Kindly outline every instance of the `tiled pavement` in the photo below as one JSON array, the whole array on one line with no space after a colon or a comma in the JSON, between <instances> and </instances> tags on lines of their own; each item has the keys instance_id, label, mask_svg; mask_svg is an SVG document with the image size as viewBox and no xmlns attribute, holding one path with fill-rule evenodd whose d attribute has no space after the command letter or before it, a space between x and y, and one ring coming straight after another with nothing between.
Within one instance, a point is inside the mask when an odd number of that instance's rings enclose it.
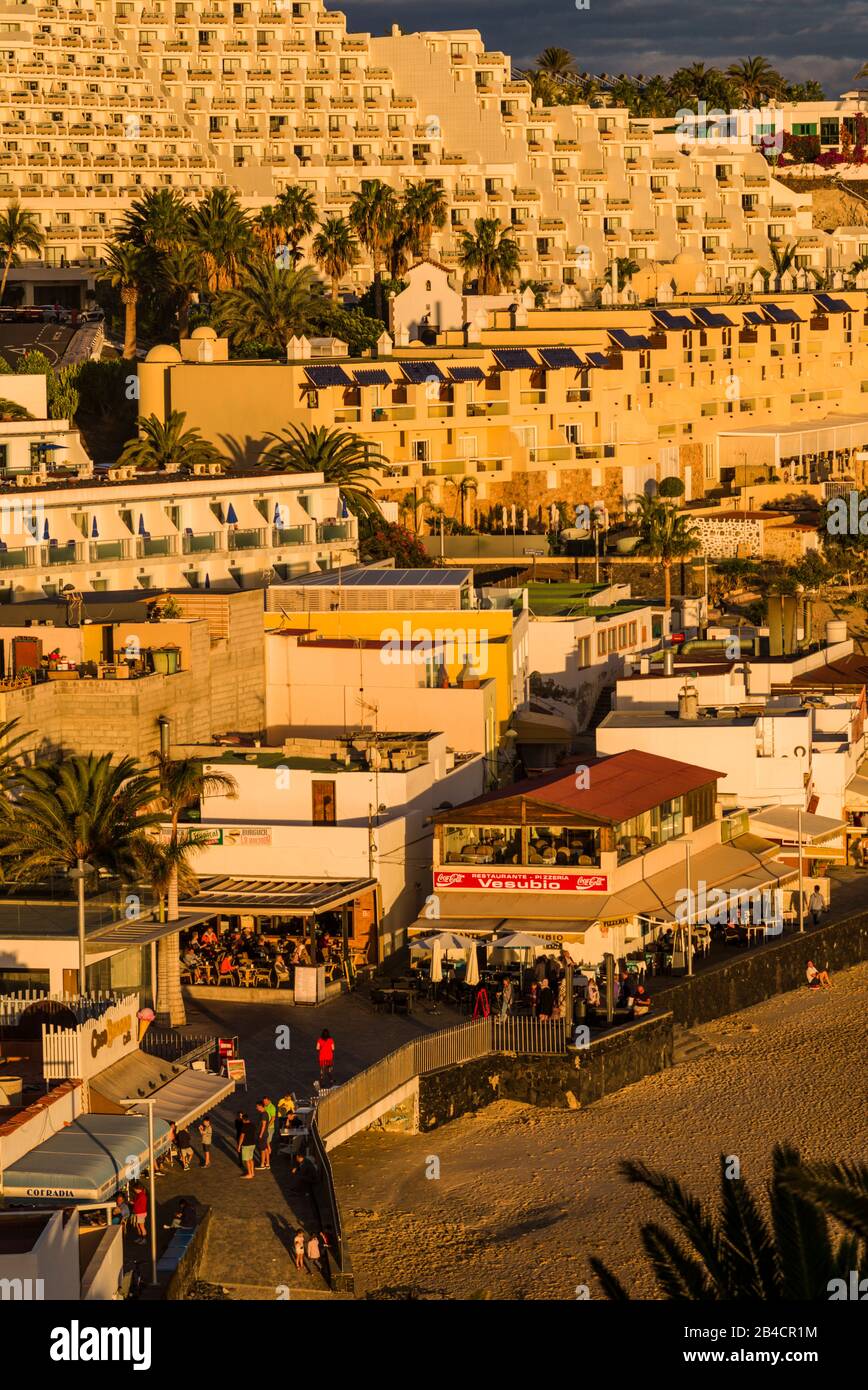
<instances>
[{"instance_id":1,"label":"tiled pavement","mask_svg":"<svg viewBox=\"0 0 868 1390\"><path fill-rule=\"evenodd\" d=\"M375 1015L361 995L347 995L316 1008L216 1001L188 1002L188 1029L194 1033L213 1032L222 1036L238 1035L240 1052L247 1064L248 1092L238 1091L211 1114L215 1138L210 1169L201 1167L198 1133L193 1125L196 1156L188 1173L176 1167L157 1180L158 1234L161 1250L172 1234L161 1228L170 1221L180 1197L188 1197L213 1208L201 1280L224 1286L233 1299L278 1297L279 1286L286 1286L294 1297L328 1296L326 1283L319 1273L296 1273L291 1241L299 1227L309 1234L317 1217L305 1185L290 1177L290 1161L273 1150L271 1171L256 1170L253 1182L244 1181L234 1146L234 1119L239 1108L254 1113L256 1101L266 1093L275 1101L290 1088L306 1099L318 1074L314 1044L325 1026L336 1039L335 1079L339 1084L422 1031L461 1021L450 1010L429 1015L423 1008L414 1017ZM132 1245L129 1253L135 1261L147 1258L147 1247ZM289 1027L289 1049L277 1046L286 1039L279 1030Z\"/></svg>"}]
</instances>

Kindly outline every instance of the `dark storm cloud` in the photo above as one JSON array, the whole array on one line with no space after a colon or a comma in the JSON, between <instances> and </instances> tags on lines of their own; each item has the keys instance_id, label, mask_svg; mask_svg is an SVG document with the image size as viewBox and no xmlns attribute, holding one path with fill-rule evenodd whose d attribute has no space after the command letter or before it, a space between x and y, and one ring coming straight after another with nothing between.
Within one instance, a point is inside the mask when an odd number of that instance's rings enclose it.
<instances>
[{"instance_id":1,"label":"dark storm cloud","mask_svg":"<svg viewBox=\"0 0 868 1390\"><path fill-rule=\"evenodd\" d=\"M347 0L343 7L350 30L386 34L395 21L406 31L478 28L489 47L506 51L518 66L528 65L543 48L554 43L575 53L581 71L668 73L683 64L698 61L721 66L749 55L762 54L792 80L818 79L830 97L850 88L861 64L868 59L868 5L862 0L819 5L808 0L729 0L729 4L695 0L591 0L588 10L577 10L572 0L400 0Z\"/></svg>"}]
</instances>

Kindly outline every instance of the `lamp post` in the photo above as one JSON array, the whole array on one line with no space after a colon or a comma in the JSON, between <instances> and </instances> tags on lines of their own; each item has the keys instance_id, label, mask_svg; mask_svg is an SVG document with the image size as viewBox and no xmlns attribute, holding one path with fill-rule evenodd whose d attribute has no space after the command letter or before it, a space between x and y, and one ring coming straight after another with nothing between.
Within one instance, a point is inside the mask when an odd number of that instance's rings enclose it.
<instances>
[{"instance_id":1,"label":"lamp post","mask_svg":"<svg viewBox=\"0 0 868 1390\"><path fill-rule=\"evenodd\" d=\"M155 1154L153 1108L156 1103L156 1098L140 1098L124 1098L120 1103L127 1105L143 1105L147 1107L148 1125L149 1175L149 1204L150 1226L149 1234L150 1244L151 1282L154 1286L157 1282L156 1194L155 1181L155 1169L156 1165Z\"/></svg>"},{"instance_id":2,"label":"lamp post","mask_svg":"<svg viewBox=\"0 0 868 1390\"><path fill-rule=\"evenodd\" d=\"M797 810L798 877L798 906L799 932L804 934L804 904L803 881L803 826L802 822L803 808L800 800ZM794 748L794 752L799 759L800 775L800 793L802 800L804 796L804 774L802 770L802 759L806 754L806 747L799 745Z\"/></svg>"},{"instance_id":3,"label":"lamp post","mask_svg":"<svg viewBox=\"0 0 868 1390\"><path fill-rule=\"evenodd\" d=\"M692 961L691 921L692 891L692 877L691 854L692 845L690 840L685 840L685 866L687 897L687 941L686 945L687 959L687 973L692 976L693 972Z\"/></svg>"},{"instance_id":4,"label":"lamp post","mask_svg":"<svg viewBox=\"0 0 868 1390\"><path fill-rule=\"evenodd\" d=\"M79 995L84 996L86 992L86 923L84 883L87 873L92 870L92 866L86 864L83 858L79 855L76 868L68 870L68 876L76 883L77 893L77 912L79 973Z\"/></svg>"}]
</instances>

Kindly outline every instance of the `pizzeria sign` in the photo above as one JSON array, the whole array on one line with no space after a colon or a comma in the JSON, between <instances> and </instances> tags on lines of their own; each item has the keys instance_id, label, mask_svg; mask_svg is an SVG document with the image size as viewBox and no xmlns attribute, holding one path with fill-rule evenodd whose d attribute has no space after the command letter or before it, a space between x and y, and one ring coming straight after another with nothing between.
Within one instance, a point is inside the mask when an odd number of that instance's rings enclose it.
<instances>
[{"instance_id":1,"label":"pizzeria sign","mask_svg":"<svg viewBox=\"0 0 868 1390\"><path fill-rule=\"evenodd\" d=\"M575 874L547 872L492 870L488 871L462 869L458 870L435 870L433 886L435 891L449 889L477 889L495 891L529 891L606 892L608 888L607 875L599 873L585 873Z\"/></svg>"}]
</instances>

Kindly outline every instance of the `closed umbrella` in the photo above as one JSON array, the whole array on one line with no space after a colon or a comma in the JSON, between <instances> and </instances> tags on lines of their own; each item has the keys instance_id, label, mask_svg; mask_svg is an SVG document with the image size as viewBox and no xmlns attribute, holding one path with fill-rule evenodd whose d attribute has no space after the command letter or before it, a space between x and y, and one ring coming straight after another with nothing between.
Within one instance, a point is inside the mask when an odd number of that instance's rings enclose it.
<instances>
[{"instance_id":1,"label":"closed umbrella","mask_svg":"<svg viewBox=\"0 0 868 1390\"><path fill-rule=\"evenodd\" d=\"M204 586L206 590L210 590L211 586L210 574L206 573L204 582Z\"/></svg>"},{"instance_id":2,"label":"closed umbrella","mask_svg":"<svg viewBox=\"0 0 868 1390\"><path fill-rule=\"evenodd\" d=\"M226 518L226 525L238 525L238 520L237 515L232 502L230 501L227 511Z\"/></svg>"},{"instance_id":3,"label":"closed umbrella","mask_svg":"<svg viewBox=\"0 0 868 1390\"><path fill-rule=\"evenodd\" d=\"M283 524L280 507L279 503L275 503L273 519L273 525L278 528L282 528Z\"/></svg>"},{"instance_id":4,"label":"closed umbrella","mask_svg":"<svg viewBox=\"0 0 868 1390\"><path fill-rule=\"evenodd\" d=\"M439 941L435 938L432 950L431 977L432 982L439 983L442 979L442 965L441 950Z\"/></svg>"},{"instance_id":5,"label":"closed umbrella","mask_svg":"<svg viewBox=\"0 0 868 1390\"><path fill-rule=\"evenodd\" d=\"M143 514L139 514L138 531L139 536L144 537L148 535Z\"/></svg>"},{"instance_id":6,"label":"closed umbrella","mask_svg":"<svg viewBox=\"0 0 868 1390\"><path fill-rule=\"evenodd\" d=\"M477 951L475 945L468 951L468 958L467 967L465 975L465 982L469 987L479 983L479 972Z\"/></svg>"}]
</instances>

